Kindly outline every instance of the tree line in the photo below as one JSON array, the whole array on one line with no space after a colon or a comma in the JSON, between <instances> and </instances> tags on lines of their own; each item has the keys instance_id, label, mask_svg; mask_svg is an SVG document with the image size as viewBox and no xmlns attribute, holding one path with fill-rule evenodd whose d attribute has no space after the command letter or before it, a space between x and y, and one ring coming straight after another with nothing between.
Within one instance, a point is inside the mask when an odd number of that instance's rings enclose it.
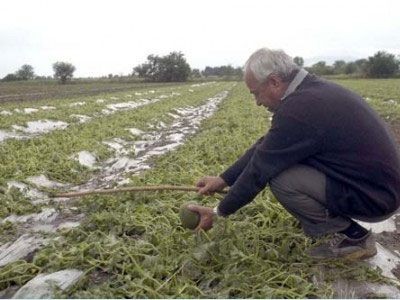
<instances>
[{"instance_id":1,"label":"tree line","mask_svg":"<svg viewBox=\"0 0 400 300\"><path fill-rule=\"evenodd\" d=\"M371 56L366 59L359 59L354 61L346 62L343 60L336 60L332 65L328 65L325 61L320 61L309 67L305 67L308 71L317 75L345 75L368 78L386 78L400 76L400 57L397 57L393 54L383 51L378 51L372 56ZM304 59L298 56L294 58L294 62L300 66L304 66Z\"/></svg>"},{"instance_id":2,"label":"tree line","mask_svg":"<svg viewBox=\"0 0 400 300\"><path fill-rule=\"evenodd\" d=\"M183 53L174 51L164 56L160 56L152 54L148 56L145 62L134 67L130 76L136 77L151 82L183 82L192 79L215 77L240 80L244 73L241 67L234 67L230 65L226 65L214 67L206 66L204 70L192 69L186 60ZM371 78L387 78L396 76L400 76L400 59L393 54L383 51L379 51L372 56L365 59L359 59L355 61L347 62L340 60L335 61L333 65L329 65L324 61L320 61L309 67L305 67L308 71L317 75L338 75L342 74L352 76ZM54 73L53 77L57 79L63 84L72 79L73 74L76 69L71 63L65 62L57 62L52 65ZM36 78L44 78L39 76L35 76L34 70L31 65L26 64L14 73L5 76L2 81L28 80ZM302 67L304 66L304 59L297 55L293 60L296 64ZM112 74L108 74L108 78L113 78Z\"/></svg>"},{"instance_id":3,"label":"tree line","mask_svg":"<svg viewBox=\"0 0 400 300\"><path fill-rule=\"evenodd\" d=\"M34 70L32 66L28 64L24 64L14 73L7 74L1 81L6 81L4 82L11 81L28 80L35 79L48 79L41 76L36 76ZM65 62L55 62L52 66L54 73L53 77L59 80L60 84L65 84L68 80L72 79L74 73L76 69L71 63Z\"/></svg>"}]
</instances>

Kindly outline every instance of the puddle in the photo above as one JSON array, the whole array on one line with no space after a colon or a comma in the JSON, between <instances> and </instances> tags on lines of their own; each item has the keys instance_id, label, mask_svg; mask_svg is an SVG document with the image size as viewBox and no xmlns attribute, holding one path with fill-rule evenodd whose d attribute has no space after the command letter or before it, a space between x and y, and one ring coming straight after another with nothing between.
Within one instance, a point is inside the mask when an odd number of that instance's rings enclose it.
<instances>
[{"instance_id":1,"label":"puddle","mask_svg":"<svg viewBox=\"0 0 400 300\"><path fill-rule=\"evenodd\" d=\"M91 120L92 118L86 115L73 114L71 115L70 116L70 117L78 119L78 123L85 123Z\"/></svg>"},{"instance_id":2,"label":"puddle","mask_svg":"<svg viewBox=\"0 0 400 300\"><path fill-rule=\"evenodd\" d=\"M28 299L48 299L53 298L57 289L65 290L74 284L78 282L81 277L83 276L84 272L76 269L68 269L66 270L58 271L54 273L48 274L40 274L33 278L14 294L13 298L19 299L23 298Z\"/></svg>"},{"instance_id":3,"label":"puddle","mask_svg":"<svg viewBox=\"0 0 400 300\"><path fill-rule=\"evenodd\" d=\"M0 247L0 267L2 267L13 262L26 258L27 256L35 251L40 248L47 243L47 240L39 236L29 234L25 234L21 236L14 242L7 243Z\"/></svg>"},{"instance_id":4,"label":"puddle","mask_svg":"<svg viewBox=\"0 0 400 300\"><path fill-rule=\"evenodd\" d=\"M80 226L80 222L64 222L59 225L57 229L60 230L70 229L75 228L79 226Z\"/></svg>"},{"instance_id":5,"label":"puddle","mask_svg":"<svg viewBox=\"0 0 400 300\"><path fill-rule=\"evenodd\" d=\"M144 133L142 130L135 128L128 128L129 132L133 135L138 136Z\"/></svg>"},{"instance_id":6,"label":"puddle","mask_svg":"<svg viewBox=\"0 0 400 300\"><path fill-rule=\"evenodd\" d=\"M12 115L12 112L5 110L4 110L0 112L0 115L7 116L8 115Z\"/></svg>"},{"instance_id":7,"label":"puddle","mask_svg":"<svg viewBox=\"0 0 400 300\"><path fill-rule=\"evenodd\" d=\"M101 142L104 144L108 146L112 149L119 153L123 152L124 146L127 143L121 139L117 138L116 138L111 141L107 141Z\"/></svg>"},{"instance_id":8,"label":"puddle","mask_svg":"<svg viewBox=\"0 0 400 300\"><path fill-rule=\"evenodd\" d=\"M4 140L12 138L17 139L22 139L26 137L17 134L13 132L9 132L1 130L0 131L0 142L3 142Z\"/></svg>"},{"instance_id":9,"label":"puddle","mask_svg":"<svg viewBox=\"0 0 400 300\"><path fill-rule=\"evenodd\" d=\"M73 107L82 106L86 104L86 102L75 102L70 104L69 103L69 107Z\"/></svg>"},{"instance_id":10,"label":"puddle","mask_svg":"<svg viewBox=\"0 0 400 300\"><path fill-rule=\"evenodd\" d=\"M17 130L30 134L36 134L47 133L57 129L64 129L68 127L68 124L64 122L60 121L40 120L36 121L32 121L28 122L26 127L15 125L11 126L16 130Z\"/></svg>"},{"instance_id":11,"label":"puddle","mask_svg":"<svg viewBox=\"0 0 400 300\"><path fill-rule=\"evenodd\" d=\"M106 106L108 110L114 111L121 110L127 110L134 109L141 106L151 103L157 102L160 100L158 99L154 99L150 100L146 99L142 99L138 101L121 102L119 103L109 104Z\"/></svg>"},{"instance_id":12,"label":"puddle","mask_svg":"<svg viewBox=\"0 0 400 300\"><path fill-rule=\"evenodd\" d=\"M33 108L27 108L19 109L17 108L13 110L18 113L20 113L29 114L34 113L39 111L39 109Z\"/></svg>"},{"instance_id":13,"label":"puddle","mask_svg":"<svg viewBox=\"0 0 400 300\"><path fill-rule=\"evenodd\" d=\"M45 202L49 200L47 195L43 193L32 187L30 187L26 184L19 182L15 181L11 181L7 183L8 188L12 187L16 188L28 198L32 201L33 205L34 204Z\"/></svg>"},{"instance_id":14,"label":"puddle","mask_svg":"<svg viewBox=\"0 0 400 300\"><path fill-rule=\"evenodd\" d=\"M377 255L365 261L373 267L378 267L382 270L382 274L387 277L397 280L396 276L391 272L400 262L400 257L393 253L389 250L385 248L377 242L377 247L378 251Z\"/></svg>"},{"instance_id":15,"label":"puddle","mask_svg":"<svg viewBox=\"0 0 400 300\"><path fill-rule=\"evenodd\" d=\"M25 223L29 222L31 223L35 223L39 222L43 224L48 224L52 222L57 218L58 214L58 212L53 208L44 208L40 213L36 213L25 215L19 216L15 215L11 215L5 218L1 223L4 224L5 222L18 223Z\"/></svg>"},{"instance_id":16,"label":"puddle","mask_svg":"<svg viewBox=\"0 0 400 300\"><path fill-rule=\"evenodd\" d=\"M358 223L369 230L372 230L372 232L377 233L381 233L385 231L390 232L396 231L396 225L393 217L390 218L384 221L376 223L370 223L358 221L356 222Z\"/></svg>"},{"instance_id":17,"label":"puddle","mask_svg":"<svg viewBox=\"0 0 400 300\"><path fill-rule=\"evenodd\" d=\"M192 84L191 87L199 87L203 86L212 85L216 83L217 82L214 81L210 82L206 82L199 84Z\"/></svg>"},{"instance_id":18,"label":"puddle","mask_svg":"<svg viewBox=\"0 0 400 300\"><path fill-rule=\"evenodd\" d=\"M29 177L28 176L27 181L40 187L53 188L59 188L64 187L67 185L65 184L54 181L49 180L46 176L42 174L43 175Z\"/></svg>"},{"instance_id":19,"label":"puddle","mask_svg":"<svg viewBox=\"0 0 400 300\"><path fill-rule=\"evenodd\" d=\"M77 159L80 164L89 168L94 168L94 167L96 163L96 158L94 155L87 151L82 151L77 154Z\"/></svg>"},{"instance_id":20,"label":"puddle","mask_svg":"<svg viewBox=\"0 0 400 300\"><path fill-rule=\"evenodd\" d=\"M333 283L332 286L335 292L334 298L345 299L362 299L383 298L381 297L387 298L398 299L400 296L400 291L396 287L384 284L371 283L367 282L347 281L339 279Z\"/></svg>"},{"instance_id":21,"label":"puddle","mask_svg":"<svg viewBox=\"0 0 400 300\"><path fill-rule=\"evenodd\" d=\"M40 108L44 110L55 110L56 108L57 107L49 106L41 106Z\"/></svg>"},{"instance_id":22,"label":"puddle","mask_svg":"<svg viewBox=\"0 0 400 300\"><path fill-rule=\"evenodd\" d=\"M156 141L135 141L134 144L135 154L138 155L142 152L146 150L149 146L153 145Z\"/></svg>"}]
</instances>

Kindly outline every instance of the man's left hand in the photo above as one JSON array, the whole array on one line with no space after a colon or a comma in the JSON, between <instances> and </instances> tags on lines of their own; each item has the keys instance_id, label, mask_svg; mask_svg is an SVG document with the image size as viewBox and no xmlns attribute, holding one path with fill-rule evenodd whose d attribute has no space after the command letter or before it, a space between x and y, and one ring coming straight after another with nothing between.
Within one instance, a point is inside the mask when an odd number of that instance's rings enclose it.
<instances>
[{"instance_id":1,"label":"man's left hand","mask_svg":"<svg viewBox=\"0 0 400 300\"><path fill-rule=\"evenodd\" d=\"M195 231L200 231L201 229L205 231L206 231L212 228L215 215L212 208L192 204L187 206L188 209L194 212L197 212L200 216L200 220L199 224L195 229Z\"/></svg>"}]
</instances>

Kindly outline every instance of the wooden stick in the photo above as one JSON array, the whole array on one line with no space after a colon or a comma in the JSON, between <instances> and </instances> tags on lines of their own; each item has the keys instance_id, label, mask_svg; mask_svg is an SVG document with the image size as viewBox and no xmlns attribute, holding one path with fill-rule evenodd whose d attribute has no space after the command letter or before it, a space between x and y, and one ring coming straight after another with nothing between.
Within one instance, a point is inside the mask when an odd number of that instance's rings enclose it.
<instances>
[{"instance_id":1,"label":"wooden stick","mask_svg":"<svg viewBox=\"0 0 400 300\"><path fill-rule=\"evenodd\" d=\"M54 196L55 198L64 197L77 197L86 195L99 194L109 194L123 192L129 192L152 191L164 191L168 190L185 191L190 191L197 192L198 188L191 186L184 186L164 185L160 185L156 186L151 186L133 187L119 188L113 189L93 190L77 192L72 192L57 194ZM226 194L228 190L223 190L216 193Z\"/></svg>"}]
</instances>

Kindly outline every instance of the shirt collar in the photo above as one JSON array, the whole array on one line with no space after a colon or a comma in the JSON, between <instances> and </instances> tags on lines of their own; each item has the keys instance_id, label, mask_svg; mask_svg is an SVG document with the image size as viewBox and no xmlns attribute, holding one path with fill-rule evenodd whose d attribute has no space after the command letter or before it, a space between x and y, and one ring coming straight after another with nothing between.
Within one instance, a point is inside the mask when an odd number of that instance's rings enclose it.
<instances>
[{"instance_id":1,"label":"shirt collar","mask_svg":"<svg viewBox=\"0 0 400 300\"><path fill-rule=\"evenodd\" d=\"M281 100L283 100L296 90L296 89L302 82L307 75L309 73L304 69L300 69L299 71L294 78L290 83Z\"/></svg>"}]
</instances>

